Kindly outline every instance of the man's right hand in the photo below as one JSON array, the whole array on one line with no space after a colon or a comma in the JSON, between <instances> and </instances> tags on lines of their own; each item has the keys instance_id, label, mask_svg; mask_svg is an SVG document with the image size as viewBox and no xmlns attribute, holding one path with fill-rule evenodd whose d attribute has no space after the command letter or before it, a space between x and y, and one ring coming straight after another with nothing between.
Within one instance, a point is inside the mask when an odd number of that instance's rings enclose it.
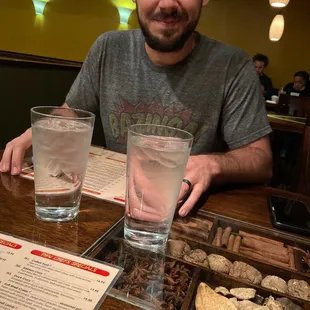
<instances>
[{"instance_id":1,"label":"man's right hand","mask_svg":"<svg viewBox=\"0 0 310 310\"><path fill-rule=\"evenodd\" d=\"M23 134L9 142L7 144L0 163L0 172L11 172L12 175L20 175L23 165L23 161L26 150L32 145L32 134L31 127L23 133Z\"/></svg>"}]
</instances>

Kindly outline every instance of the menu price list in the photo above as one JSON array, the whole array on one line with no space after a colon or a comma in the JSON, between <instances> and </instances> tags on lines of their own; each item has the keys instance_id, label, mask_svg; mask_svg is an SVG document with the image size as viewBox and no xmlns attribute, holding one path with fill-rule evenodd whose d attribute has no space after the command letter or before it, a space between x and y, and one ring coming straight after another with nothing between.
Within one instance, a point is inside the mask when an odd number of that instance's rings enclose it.
<instances>
[{"instance_id":1,"label":"menu price list","mask_svg":"<svg viewBox=\"0 0 310 310\"><path fill-rule=\"evenodd\" d=\"M68 253L45 247L7 235L0 233L0 310L71 310L98 309L102 302L107 292L120 275L121 269L75 256Z\"/></svg>"}]
</instances>

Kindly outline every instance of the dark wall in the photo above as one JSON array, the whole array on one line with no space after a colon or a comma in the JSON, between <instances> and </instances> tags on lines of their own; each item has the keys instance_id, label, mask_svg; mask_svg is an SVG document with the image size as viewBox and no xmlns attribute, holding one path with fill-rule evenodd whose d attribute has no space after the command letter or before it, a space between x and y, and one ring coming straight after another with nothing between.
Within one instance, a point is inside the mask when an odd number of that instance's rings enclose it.
<instances>
[{"instance_id":1,"label":"dark wall","mask_svg":"<svg viewBox=\"0 0 310 310\"><path fill-rule=\"evenodd\" d=\"M69 67L50 64L43 64L6 60L0 60L0 103L1 107L0 118L0 148L3 149L8 142L22 133L30 126L30 108L34 106L57 106L62 105L68 92L80 69L79 67ZM100 118L96 116L96 122L92 144L104 145L104 140Z\"/></svg>"}]
</instances>

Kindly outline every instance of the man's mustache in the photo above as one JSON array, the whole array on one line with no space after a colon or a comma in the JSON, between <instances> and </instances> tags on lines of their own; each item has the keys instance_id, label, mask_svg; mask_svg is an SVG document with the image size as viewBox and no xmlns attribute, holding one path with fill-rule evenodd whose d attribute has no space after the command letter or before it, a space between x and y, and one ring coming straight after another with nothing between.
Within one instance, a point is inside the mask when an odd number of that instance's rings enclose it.
<instances>
[{"instance_id":1,"label":"man's mustache","mask_svg":"<svg viewBox=\"0 0 310 310\"><path fill-rule=\"evenodd\" d=\"M187 19L187 15L185 12L181 12L176 10L177 11L169 12L170 13L164 12L158 12L154 14L153 13L152 19L158 21L164 21L168 19L173 19L178 20Z\"/></svg>"}]
</instances>

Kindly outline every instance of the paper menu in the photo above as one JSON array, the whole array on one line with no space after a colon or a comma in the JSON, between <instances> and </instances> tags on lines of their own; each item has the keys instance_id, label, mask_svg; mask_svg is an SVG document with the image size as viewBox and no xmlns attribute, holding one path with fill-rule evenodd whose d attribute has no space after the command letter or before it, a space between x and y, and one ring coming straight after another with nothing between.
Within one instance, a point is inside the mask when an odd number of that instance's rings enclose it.
<instances>
[{"instance_id":1,"label":"paper menu","mask_svg":"<svg viewBox=\"0 0 310 310\"><path fill-rule=\"evenodd\" d=\"M103 264L50 248L44 247L15 237L0 233L0 309L5 310L49 310L53 309L68 310L82 310L99 309L100 306L106 294L121 274L122 269Z\"/></svg>"},{"instance_id":2,"label":"paper menu","mask_svg":"<svg viewBox=\"0 0 310 310\"><path fill-rule=\"evenodd\" d=\"M123 205L125 204L126 176L126 155L108 150L99 147L91 146L88 161L86 174L83 186L83 194L117 203ZM33 165L31 160L25 161L21 176L25 178L33 180L34 176Z\"/></svg>"},{"instance_id":3,"label":"paper menu","mask_svg":"<svg viewBox=\"0 0 310 310\"><path fill-rule=\"evenodd\" d=\"M125 205L126 176L126 155L96 147L91 147L83 189L83 193L88 195L119 203Z\"/></svg>"}]
</instances>

